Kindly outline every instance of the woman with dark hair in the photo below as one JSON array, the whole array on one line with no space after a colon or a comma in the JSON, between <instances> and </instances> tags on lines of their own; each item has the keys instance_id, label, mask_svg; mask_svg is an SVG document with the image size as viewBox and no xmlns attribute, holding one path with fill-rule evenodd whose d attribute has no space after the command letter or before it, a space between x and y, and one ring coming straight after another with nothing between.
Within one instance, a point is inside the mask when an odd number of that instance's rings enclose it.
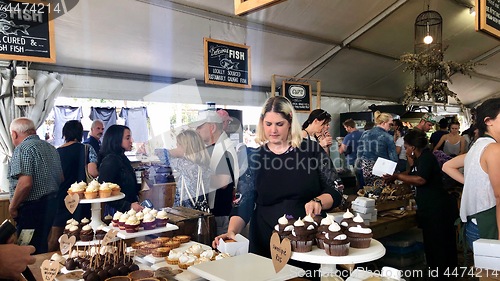
<instances>
[{"instance_id":1,"label":"woman with dark hair","mask_svg":"<svg viewBox=\"0 0 500 281\"><path fill-rule=\"evenodd\" d=\"M303 123L302 128L302 138L311 139L318 142L325 150L329 155L329 148L332 144L332 138L329 132L329 130L331 119L331 115L326 111L322 109L314 109L310 114L307 120Z\"/></svg>"},{"instance_id":2,"label":"woman with dark hair","mask_svg":"<svg viewBox=\"0 0 500 281\"><path fill-rule=\"evenodd\" d=\"M466 153L466 141L464 137L459 134L460 123L456 121L452 121L450 125L450 132L442 136L440 140L434 148L434 152L435 151L442 146L443 152L448 155L452 157L462 154Z\"/></svg>"},{"instance_id":3,"label":"woman with dark hair","mask_svg":"<svg viewBox=\"0 0 500 281\"><path fill-rule=\"evenodd\" d=\"M125 151L131 151L133 142L131 132L129 128L122 125L112 125L105 132L98 159L99 171L99 182L106 182L115 183L120 186L121 192L125 194L125 198L117 201L107 202L106 205L122 212L128 211L131 208L138 212L144 208L138 203L138 198L140 187L137 183L134 170L129 159L125 156Z\"/></svg>"},{"instance_id":4,"label":"woman with dark hair","mask_svg":"<svg viewBox=\"0 0 500 281\"><path fill-rule=\"evenodd\" d=\"M418 225L422 229L425 255L428 267L432 270L438 270L440 278L446 278L445 271L452 272L457 265L457 255L454 222L458 216L458 212L455 200L443 189L441 171L440 166L432 152L427 147L428 141L426 135L423 131L416 130L412 130L404 136L404 146L406 150L407 157L413 159L413 164L407 172L390 175L384 175L384 181L389 182L399 180L409 185L416 187L417 219Z\"/></svg>"},{"instance_id":5,"label":"woman with dark hair","mask_svg":"<svg viewBox=\"0 0 500 281\"><path fill-rule=\"evenodd\" d=\"M79 221L85 217L90 218L90 204L79 204L77 208L73 214L69 213L64 203L64 199L71 184L82 181L86 181L85 166L87 164L88 173L94 177L98 177L97 162L97 156L95 150L89 145L86 153L86 145L81 143L83 132L83 127L79 120L71 120L66 122L62 130L62 134L65 140L64 144L57 148L60 158L64 176L64 180L60 185L57 197L58 205L51 232L49 239L49 251L54 251L60 248L57 240L62 234L67 220L73 217Z\"/></svg>"},{"instance_id":6,"label":"woman with dark hair","mask_svg":"<svg viewBox=\"0 0 500 281\"><path fill-rule=\"evenodd\" d=\"M467 154L458 156L450 160L443 165L443 171L447 173L452 178L464 184L460 208L460 218L465 224L465 230L466 240L472 250L472 242L480 238L496 239L500 240L500 174L497 169L500 165L500 146L497 141L500 141L500 98L495 98L484 101L476 110L476 124L479 137L474 143ZM464 174L461 173L459 169L464 167Z\"/></svg>"}]
</instances>

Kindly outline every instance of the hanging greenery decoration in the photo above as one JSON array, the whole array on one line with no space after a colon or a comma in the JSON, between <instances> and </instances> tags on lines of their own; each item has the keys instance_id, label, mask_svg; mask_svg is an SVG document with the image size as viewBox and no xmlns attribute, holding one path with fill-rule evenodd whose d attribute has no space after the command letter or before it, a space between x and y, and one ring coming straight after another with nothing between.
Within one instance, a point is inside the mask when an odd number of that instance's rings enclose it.
<instances>
[{"instance_id":1,"label":"hanging greenery decoration","mask_svg":"<svg viewBox=\"0 0 500 281\"><path fill-rule=\"evenodd\" d=\"M407 53L401 55L399 61L405 64L404 72L408 71L419 76L424 77L428 76L433 77L438 73L441 79L431 79L426 83L426 87L419 88L414 85L408 85L404 92L403 104L408 105L416 100L423 101L429 101L438 103L442 103L445 107L449 96L453 98L465 113L465 106L461 101L455 92L451 91L447 86L447 82L452 83L451 76L456 73L467 75L472 78L471 73L475 72L474 67L481 64L471 61L463 63L459 63L452 61L443 61L444 51L436 49L429 49L428 51L417 54Z\"/></svg>"}]
</instances>

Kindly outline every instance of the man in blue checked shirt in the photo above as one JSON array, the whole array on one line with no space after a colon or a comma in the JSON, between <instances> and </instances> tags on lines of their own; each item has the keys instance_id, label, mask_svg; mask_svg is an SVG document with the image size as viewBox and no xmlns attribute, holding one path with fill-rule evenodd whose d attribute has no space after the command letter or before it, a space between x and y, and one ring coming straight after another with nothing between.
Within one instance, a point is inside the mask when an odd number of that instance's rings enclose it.
<instances>
[{"instance_id":1,"label":"man in blue checked shirt","mask_svg":"<svg viewBox=\"0 0 500 281\"><path fill-rule=\"evenodd\" d=\"M9 211L11 216L16 222L17 233L19 237L22 230L26 230L33 229L34 231L30 244L36 248L35 254L44 253L48 251L48 246L47 242L49 233L56 210L56 196L59 186L63 179L62 169L58 152L52 145L45 141L40 139L36 134L36 128L32 120L23 117L13 120L10 126L11 138L15 148L9 165L10 199Z\"/></svg>"}]
</instances>

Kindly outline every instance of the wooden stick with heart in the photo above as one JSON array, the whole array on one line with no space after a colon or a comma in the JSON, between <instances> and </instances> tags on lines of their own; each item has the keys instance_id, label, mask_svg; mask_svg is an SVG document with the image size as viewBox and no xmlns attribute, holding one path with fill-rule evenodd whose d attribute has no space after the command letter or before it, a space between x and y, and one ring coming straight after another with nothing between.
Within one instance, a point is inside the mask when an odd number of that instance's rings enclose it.
<instances>
[{"instance_id":1,"label":"wooden stick with heart","mask_svg":"<svg viewBox=\"0 0 500 281\"><path fill-rule=\"evenodd\" d=\"M60 268L60 264L58 262L49 260L44 260L40 268L42 275L42 280L47 281L53 281L58 273Z\"/></svg>"},{"instance_id":2,"label":"wooden stick with heart","mask_svg":"<svg viewBox=\"0 0 500 281\"><path fill-rule=\"evenodd\" d=\"M277 233L273 233L271 237L270 244L271 256L272 260L276 273L282 270L289 260L292 254L290 241L288 238L284 238L280 243L280 238Z\"/></svg>"},{"instance_id":3,"label":"wooden stick with heart","mask_svg":"<svg viewBox=\"0 0 500 281\"><path fill-rule=\"evenodd\" d=\"M80 199L78 194L69 195L69 194L64 198L65 205L69 212L72 214L74 213L79 203L79 201Z\"/></svg>"},{"instance_id":4,"label":"wooden stick with heart","mask_svg":"<svg viewBox=\"0 0 500 281\"><path fill-rule=\"evenodd\" d=\"M76 243L76 237L74 236L68 237L68 235L67 234L63 234L60 238L60 247L61 255L64 255L70 251L75 243Z\"/></svg>"}]
</instances>

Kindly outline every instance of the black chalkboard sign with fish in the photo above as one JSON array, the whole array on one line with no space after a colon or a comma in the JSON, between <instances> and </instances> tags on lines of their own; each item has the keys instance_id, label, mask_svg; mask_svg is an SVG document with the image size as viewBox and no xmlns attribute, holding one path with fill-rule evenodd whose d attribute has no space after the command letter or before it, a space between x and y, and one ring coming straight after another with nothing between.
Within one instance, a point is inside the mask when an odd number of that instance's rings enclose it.
<instances>
[{"instance_id":1,"label":"black chalkboard sign with fish","mask_svg":"<svg viewBox=\"0 0 500 281\"><path fill-rule=\"evenodd\" d=\"M52 17L53 19L53 8L39 1L26 1L22 2L7 0L0 0L0 60L15 60L36 62L55 63L55 52L54 31Z\"/></svg>"},{"instance_id":2,"label":"black chalkboard sign with fish","mask_svg":"<svg viewBox=\"0 0 500 281\"><path fill-rule=\"evenodd\" d=\"M205 73L205 83L210 84L215 84L234 87L245 88L251 88L250 61L250 53L249 46L226 42L209 38L204 38Z\"/></svg>"}]
</instances>

